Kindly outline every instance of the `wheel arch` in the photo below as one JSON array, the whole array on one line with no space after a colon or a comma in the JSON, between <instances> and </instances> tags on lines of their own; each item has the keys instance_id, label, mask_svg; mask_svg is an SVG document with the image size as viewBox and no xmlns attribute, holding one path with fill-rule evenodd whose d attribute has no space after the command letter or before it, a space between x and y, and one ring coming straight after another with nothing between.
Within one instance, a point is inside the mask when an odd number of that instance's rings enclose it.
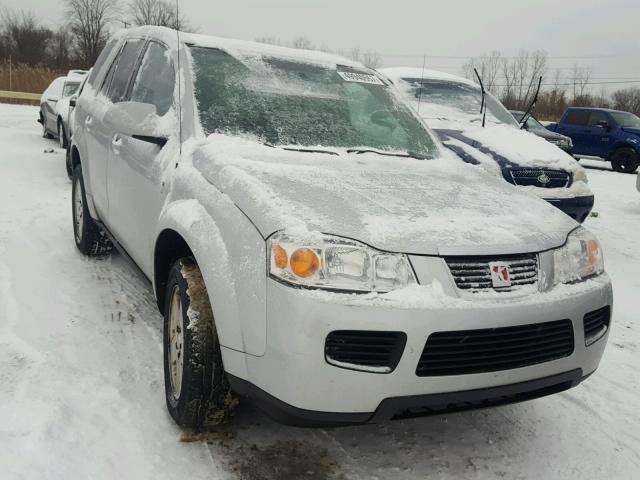
<instances>
[{"instance_id":1,"label":"wheel arch","mask_svg":"<svg viewBox=\"0 0 640 480\"><path fill-rule=\"evenodd\" d=\"M170 270L174 262L183 257L195 257L186 240L176 231L170 228L166 228L157 237L154 250L153 269L153 285L158 307L161 313L164 314L164 302L167 282Z\"/></svg>"},{"instance_id":2,"label":"wheel arch","mask_svg":"<svg viewBox=\"0 0 640 480\"><path fill-rule=\"evenodd\" d=\"M611 161L611 157L615 154L614 153L622 148L630 148L634 150L639 157L640 155L640 144L634 144L628 141L624 140L620 140L613 144L607 156L607 160Z\"/></svg>"},{"instance_id":3,"label":"wheel arch","mask_svg":"<svg viewBox=\"0 0 640 480\"><path fill-rule=\"evenodd\" d=\"M218 227L212 213L197 200L193 198L173 201L166 204L159 218L152 257L153 272L151 276L158 306L162 312L169 269L172 263L183 256L192 256L199 267L206 286L221 345L237 351L256 354L264 354L264 337L266 331L264 303L260 308L251 297L257 295L258 288L246 276L245 270L234 268L238 263L237 254L239 231L234 230L226 236L222 233L227 230ZM257 333L260 338L257 345L251 340ZM247 320L258 324L247 325ZM259 263L264 269L264 262Z\"/></svg>"}]
</instances>

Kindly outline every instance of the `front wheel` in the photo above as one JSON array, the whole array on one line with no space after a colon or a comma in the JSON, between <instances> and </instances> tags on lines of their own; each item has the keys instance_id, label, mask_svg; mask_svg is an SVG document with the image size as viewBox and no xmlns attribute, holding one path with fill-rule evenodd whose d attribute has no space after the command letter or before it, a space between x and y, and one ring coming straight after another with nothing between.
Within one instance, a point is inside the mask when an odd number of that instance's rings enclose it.
<instances>
[{"instance_id":1,"label":"front wheel","mask_svg":"<svg viewBox=\"0 0 640 480\"><path fill-rule=\"evenodd\" d=\"M112 248L112 244L108 237L91 216L87 206L86 197L81 165L78 163L73 172L72 195L72 212L74 236L77 248L84 254L90 256L97 256L104 255L110 252Z\"/></svg>"},{"instance_id":2,"label":"front wheel","mask_svg":"<svg viewBox=\"0 0 640 480\"><path fill-rule=\"evenodd\" d=\"M627 147L623 147L614 152L611 157L611 165L614 170L621 173L634 173L637 171L640 161L636 152L633 148Z\"/></svg>"},{"instance_id":3,"label":"front wheel","mask_svg":"<svg viewBox=\"0 0 640 480\"><path fill-rule=\"evenodd\" d=\"M205 424L220 424L230 416L236 403L231 391L224 371L220 347L212 311L207 292L199 267L192 258L188 257L179 260L173 264L169 274L164 304L164 329L163 342L166 404L171 415L177 424L183 427L198 428Z\"/></svg>"},{"instance_id":4,"label":"front wheel","mask_svg":"<svg viewBox=\"0 0 640 480\"><path fill-rule=\"evenodd\" d=\"M42 128L42 137L45 138L50 139L53 137L52 136L49 132L46 126L46 118L45 114L41 111L40 113L40 117Z\"/></svg>"}]
</instances>

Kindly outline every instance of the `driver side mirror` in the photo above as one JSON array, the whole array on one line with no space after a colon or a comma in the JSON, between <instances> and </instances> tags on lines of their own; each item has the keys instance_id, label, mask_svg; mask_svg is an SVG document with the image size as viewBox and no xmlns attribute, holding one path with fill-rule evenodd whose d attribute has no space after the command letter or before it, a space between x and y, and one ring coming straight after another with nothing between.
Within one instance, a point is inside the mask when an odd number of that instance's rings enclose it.
<instances>
[{"instance_id":1,"label":"driver side mirror","mask_svg":"<svg viewBox=\"0 0 640 480\"><path fill-rule=\"evenodd\" d=\"M155 105L137 102L120 102L111 106L107 112L104 120L106 125L112 130L145 142L152 143L162 147L167 143L169 136L171 132L167 130L167 126L160 124Z\"/></svg>"},{"instance_id":2,"label":"driver side mirror","mask_svg":"<svg viewBox=\"0 0 640 480\"><path fill-rule=\"evenodd\" d=\"M610 128L609 122L605 120L601 120L597 122L596 126L604 129L609 130Z\"/></svg>"},{"instance_id":3,"label":"driver side mirror","mask_svg":"<svg viewBox=\"0 0 640 480\"><path fill-rule=\"evenodd\" d=\"M75 108L77 103L77 97L73 96L69 101L69 106L73 108Z\"/></svg>"}]
</instances>

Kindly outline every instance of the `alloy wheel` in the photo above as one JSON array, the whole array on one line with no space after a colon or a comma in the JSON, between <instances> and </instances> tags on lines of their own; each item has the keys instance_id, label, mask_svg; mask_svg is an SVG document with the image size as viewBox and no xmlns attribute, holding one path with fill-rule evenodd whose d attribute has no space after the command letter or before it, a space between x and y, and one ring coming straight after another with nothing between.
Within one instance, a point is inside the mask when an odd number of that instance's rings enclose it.
<instances>
[{"instance_id":1,"label":"alloy wheel","mask_svg":"<svg viewBox=\"0 0 640 480\"><path fill-rule=\"evenodd\" d=\"M173 290L171 297L171 303L169 317L169 355L170 381L172 394L174 399L178 400L180 396L182 383L184 354L183 350L184 342L183 328L182 323L183 319L182 308L182 304L179 287L176 285Z\"/></svg>"}]
</instances>

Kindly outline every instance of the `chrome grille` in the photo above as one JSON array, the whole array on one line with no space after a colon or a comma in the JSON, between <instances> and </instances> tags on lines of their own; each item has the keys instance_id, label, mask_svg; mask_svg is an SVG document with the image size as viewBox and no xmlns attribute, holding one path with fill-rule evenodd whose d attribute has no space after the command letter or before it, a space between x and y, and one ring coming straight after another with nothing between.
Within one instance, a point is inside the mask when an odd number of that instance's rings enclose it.
<instances>
[{"instance_id":1,"label":"chrome grille","mask_svg":"<svg viewBox=\"0 0 640 480\"><path fill-rule=\"evenodd\" d=\"M500 288L499 291L508 291L521 286L535 284L538 279L538 266L537 255L533 254L522 255L471 257L447 257L445 260L458 288L471 291L493 289L489 262L503 262L508 265L512 288Z\"/></svg>"},{"instance_id":2,"label":"chrome grille","mask_svg":"<svg viewBox=\"0 0 640 480\"><path fill-rule=\"evenodd\" d=\"M558 170L531 168L518 168L509 170L507 180L516 185L523 186L533 186L543 188L564 188L569 186L571 181L571 176L567 171Z\"/></svg>"}]
</instances>

